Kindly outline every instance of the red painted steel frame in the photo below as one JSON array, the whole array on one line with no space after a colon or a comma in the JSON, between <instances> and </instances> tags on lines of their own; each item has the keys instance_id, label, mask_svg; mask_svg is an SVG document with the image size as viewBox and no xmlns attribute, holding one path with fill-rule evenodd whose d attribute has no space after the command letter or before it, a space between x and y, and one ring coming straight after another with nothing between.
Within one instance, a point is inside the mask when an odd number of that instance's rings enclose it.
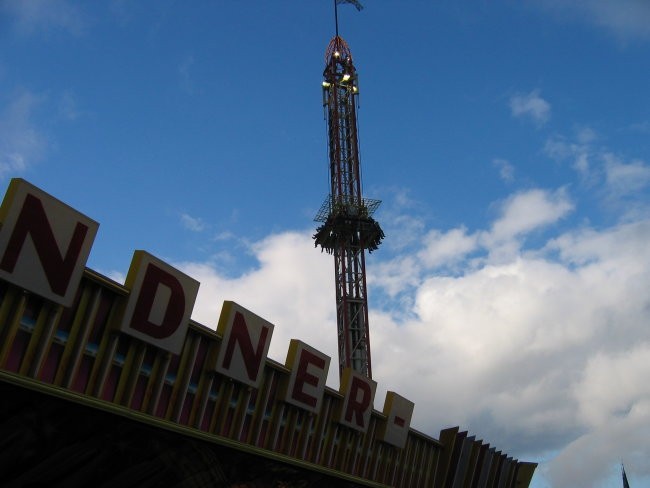
<instances>
[{"instance_id":1,"label":"red painted steel frame","mask_svg":"<svg viewBox=\"0 0 650 488\"><path fill-rule=\"evenodd\" d=\"M364 205L362 194L357 132L356 105L358 92L356 72L348 45L341 37L335 36L327 48L323 87L328 126L328 138L330 165L330 216L337 215L351 225L358 224ZM369 339L368 310L365 265L365 251L366 245L360 226L357 231L337 240L334 250L339 362L339 370L349 367L371 378L371 359Z\"/></svg>"}]
</instances>

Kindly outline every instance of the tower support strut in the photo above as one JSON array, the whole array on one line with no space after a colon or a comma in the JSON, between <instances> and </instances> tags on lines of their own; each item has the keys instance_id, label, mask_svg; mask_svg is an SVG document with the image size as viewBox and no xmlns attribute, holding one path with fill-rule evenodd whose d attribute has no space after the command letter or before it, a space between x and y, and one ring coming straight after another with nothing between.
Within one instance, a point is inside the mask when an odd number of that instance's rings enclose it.
<instances>
[{"instance_id":1,"label":"tower support strut","mask_svg":"<svg viewBox=\"0 0 650 488\"><path fill-rule=\"evenodd\" d=\"M339 365L339 373L347 366L368 377L372 377L369 331L365 252L376 250L384 236L379 224L371 217L381 201L363 198L358 142L356 113L358 94L358 79L348 44L338 35L331 40L326 52L326 64L323 76L323 102L328 130L330 193L315 219L322 223L314 236L315 244L334 256Z\"/></svg>"}]
</instances>

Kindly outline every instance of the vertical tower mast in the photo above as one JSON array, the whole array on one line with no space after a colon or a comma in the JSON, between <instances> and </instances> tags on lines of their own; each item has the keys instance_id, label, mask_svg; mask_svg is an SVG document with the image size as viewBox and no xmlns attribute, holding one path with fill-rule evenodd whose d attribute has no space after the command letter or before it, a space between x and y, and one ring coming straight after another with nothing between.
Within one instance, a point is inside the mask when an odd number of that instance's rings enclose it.
<instances>
[{"instance_id":1,"label":"vertical tower mast","mask_svg":"<svg viewBox=\"0 0 650 488\"><path fill-rule=\"evenodd\" d=\"M381 201L363 198L358 143L356 114L358 91L358 81L349 46L338 34L331 40L326 51L323 87L323 100L328 129L330 193L314 220L323 223L314 235L315 245L334 255L339 365L339 373L347 366L371 378L371 359L369 337L368 308L365 263L365 249L371 252L379 246L384 236L379 224L371 217Z\"/></svg>"}]
</instances>

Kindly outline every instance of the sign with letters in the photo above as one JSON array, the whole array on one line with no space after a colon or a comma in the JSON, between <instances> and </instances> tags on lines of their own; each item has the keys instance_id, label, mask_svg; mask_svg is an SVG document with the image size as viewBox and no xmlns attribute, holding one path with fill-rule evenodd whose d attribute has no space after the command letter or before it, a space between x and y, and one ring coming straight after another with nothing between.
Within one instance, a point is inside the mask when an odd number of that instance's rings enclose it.
<instances>
[{"instance_id":1,"label":"sign with letters","mask_svg":"<svg viewBox=\"0 0 650 488\"><path fill-rule=\"evenodd\" d=\"M341 408L340 415L340 423L354 429L365 433L368 429L377 383L369 378L348 367L344 369L340 387L340 392L344 397L344 401Z\"/></svg>"},{"instance_id":2,"label":"sign with letters","mask_svg":"<svg viewBox=\"0 0 650 488\"><path fill-rule=\"evenodd\" d=\"M330 362L330 357L320 352L303 342L292 338L285 365L291 372L288 383L285 398L287 402L313 413L318 413L321 408Z\"/></svg>"},{"instance_id":3,"label":"sign with letters","mask_svg":"<svg viewBox=\"0 0 650 488\"><path fill-rule=\"evenodd\" d=\"M402 449L406 443L408 433L414 408L414 403L392 391L388 391L386 397L383 413L387 418L378 430L378 438L383 441Z\"/></svg>"},{"instance_id":4,"label":"sign with letters","mask_svg":"<svg viewBox=\"0 0 650 488\"><path fill-rule=\"evenodd\" d=\"M22 179L12 179L8 190L0 208L0 221L2 225L0 229L0 278L31 291L51 301L64 306L71 306L83 273L99 224Z\"/></svg>"},{"instance_id":5,"label":"sign with letters","mask_svg":"<svg viewBox=\"0 0 650 488\"><path fill-rule=\"evenodd\" d=\"M22 179L12 179L0 209L0 278L53 302L68 307L73 303L99 224ZM200 284L194 279L145 251L136 250L124 285L130 291L114 318L114 325L123 333L176 355L180 354L186 340L188 327ZM219 343L215 358L208 368L253 388L259 388L262 381L274 325L233 301L224 301L216 331ZM301 341L292 338L285 363L288 372L279 400L317 415L322 408L330 357ZM338 423L360 432L367 433L378 383L348 367L343 373L339 392L342 397L337 413ZM377 439L400 448L404 448L415 404L393 392L388 392L377 432Z\"/></svg>"},{"instance_id":6,"label":"sign with letters","mask_svg":"<svg viewBox=\"0 0 650 488\"><path fill-rule=\"evenodd\" d=\"M181 352L190 318L199 288L199 282L144 251L136 250L124 285L131 291L123 314L120 328L123 332L175 354Z\"/></svg>"},{"instance_id":7,"label":"sign with letters","mask_svg":"<svg viewBox=\"0 0 650 488\"><path fill-rule=\"evenodd\" d=\"M266 360L274 325L232 301L225 301L222 310L217 328L217 333L222 336L222 340L217 357L216 371L255 388L259 387L262 377L262 371Z\"/></svg>"}]
</instances>

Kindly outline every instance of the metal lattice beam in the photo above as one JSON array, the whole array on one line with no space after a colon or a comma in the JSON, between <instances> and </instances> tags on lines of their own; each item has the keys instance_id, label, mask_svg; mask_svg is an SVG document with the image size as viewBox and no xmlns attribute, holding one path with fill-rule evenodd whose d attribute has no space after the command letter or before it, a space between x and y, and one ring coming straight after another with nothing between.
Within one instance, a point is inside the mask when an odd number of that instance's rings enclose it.
<instances>
[{"instance_id":1,"label":"metal lattice beam","mask_svg":"<svg viewBox=\"0 0 650 488\"><path fill-rule=\"evenodd\" d=\"M368 318L368 307L365 262L365 250L371 252L377 248L384 236L380 226L372 217L381 202L377 200L363 198L358 144L356 112L358 91L358 81L350 50L346 42L337 35L331 41L326 52L326 65L323 75L323 97L328 127L328 142L330 185L330 193L316 215L315 220L322 223L314 236L316 245L334 256L339 363L340 374L347 366L371 378L371 361Z\"/></svg>"}]
</instances>

